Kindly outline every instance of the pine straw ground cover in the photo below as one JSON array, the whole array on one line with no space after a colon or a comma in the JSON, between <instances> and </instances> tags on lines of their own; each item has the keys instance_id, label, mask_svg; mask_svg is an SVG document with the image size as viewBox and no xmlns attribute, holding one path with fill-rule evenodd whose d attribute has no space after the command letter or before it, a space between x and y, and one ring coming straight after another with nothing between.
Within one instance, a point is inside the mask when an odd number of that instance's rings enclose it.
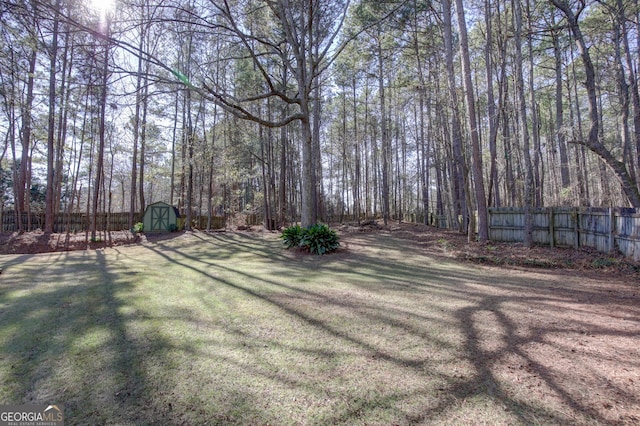
<instances>
[{"instance_id":1,"label":"pine straw ground cover","mask_svg":"<svg viewBox=\"0 0 640 426\"><path fill-rule=\"evenodd\" d=\"M67 424L637 424L640 420L640 288L637 276L598 269L534 268L465 263L450 259L456 245L413 228L388 232L343 232L340 252L329 256L308 256L282 249L276 233L173 234L168 238L111 248L0 257L0 403L55 403L64 406Z\"/></svg>"}]
</instances>

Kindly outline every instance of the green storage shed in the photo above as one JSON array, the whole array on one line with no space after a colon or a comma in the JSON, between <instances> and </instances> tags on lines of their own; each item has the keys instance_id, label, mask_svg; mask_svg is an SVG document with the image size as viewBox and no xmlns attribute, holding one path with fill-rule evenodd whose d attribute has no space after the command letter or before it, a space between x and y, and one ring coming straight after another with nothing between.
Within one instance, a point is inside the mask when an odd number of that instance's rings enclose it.
<instances>
[{"instance_id":1,"label":"green storage shed","mask_svg":"<svg viewBox=\"0 0 640 426\"><path fill-rule=\"evenodd\" d=\"M147 206L143 218L144 232L167 232L178 229L178 219L180 216L177 208L163 202L156 202Z\"/></svg>"}]
</instances>

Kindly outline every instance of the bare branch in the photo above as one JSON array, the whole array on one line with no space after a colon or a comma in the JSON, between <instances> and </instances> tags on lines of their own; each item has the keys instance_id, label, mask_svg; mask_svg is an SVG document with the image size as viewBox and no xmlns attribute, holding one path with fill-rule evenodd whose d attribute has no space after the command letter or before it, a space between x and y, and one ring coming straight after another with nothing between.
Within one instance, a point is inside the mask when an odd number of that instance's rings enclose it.
<instances>
[{"instance_id":1,"label":"bare branch","mask_svg":"<svg viewBox=\"0 0 640 426\"><path fill-rule=\"evenodd\" d=\"M228 112L241 119L251 121L262 125L271 128L283 127L294 121L303 119L305 117L302 114L298 113L290 115L278 121L274 121L266 120L251 112L237 103L231 101L226 97L219 94L205 84L206 92L198 92Z\"/></svg>"}]
</instances>

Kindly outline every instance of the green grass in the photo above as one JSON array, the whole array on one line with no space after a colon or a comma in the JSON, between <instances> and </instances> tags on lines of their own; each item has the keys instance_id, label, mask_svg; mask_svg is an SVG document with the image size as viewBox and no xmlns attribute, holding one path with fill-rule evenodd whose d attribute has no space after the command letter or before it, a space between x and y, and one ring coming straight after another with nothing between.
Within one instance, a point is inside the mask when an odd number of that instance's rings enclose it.
<instances>
[{"instance_id":1,"label":"green grass","mask_svg":"<svg viewBox=\"0 0 640 426\"><path fill-rule=\"evenodd\" d=\"M543 306L549 295L532 296L530 281L506 274L498 277L485 270L438 261L407 248L402 240L386 235L361 235L346 243L347 248L328 256L301 256L284 251L276 236L229 234L181 235L153 244L103 250L3 257L0 279L0 403L54 403L64 405L67 424L479 424L510 424L604 422L607 418L592 412L581 413L583 401L549 376L543 386L561 397L536 399L493 369L497 360L516 354L527 359L527 352L518 346L502 352L493 350L491 345L510 345L503 337L506 332L523 345L540 341L539 336L523 337L511 321L526 313L535 296ZM477 314L500 311L497 338L476 323ZM544 278L537 285L547 292Z\"/></svg>"}]
</instances>

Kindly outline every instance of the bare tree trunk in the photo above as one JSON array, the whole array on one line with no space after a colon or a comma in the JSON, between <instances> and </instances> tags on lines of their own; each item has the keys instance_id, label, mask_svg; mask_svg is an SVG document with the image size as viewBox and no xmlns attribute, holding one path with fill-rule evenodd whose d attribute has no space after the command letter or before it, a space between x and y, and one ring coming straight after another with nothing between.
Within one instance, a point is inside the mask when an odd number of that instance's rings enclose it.
<instances>
[{"instance_id":1,"label":"bare tree trunk","mask_svg":"<svg viewBox=\"0 0 640 426\"><path fill-rule=\"evenodd\" d=\"M6 108L8 127L6 135L6 144L10 146L11 150L12 164L17 165L17 149L16 142L17 138L16 123L16 107L15 102L17 89L16 85L13 85L8 88L4 98ZM17 226L19 217L18 210L17 194L18 180L18 172L15 166L12 169L12 178L14 194L16 195L16 200L14 201L15 223ZM15 55L13 51L9 52L11 60L10 78L15 81ZM4 203L1 203L0 208L4 208ZM4 229L0 227L0 232L4 231ZM5 145L5 152L8 148Z\"/></svg>"},{"instance_id":2,"label":"bare tree trunk","mask_svg":"<svg viewBox=\"0 0 640 426\"><path fill-rule=\"evenodd\" d=\"M430 193L429 188L431 179L430 178L431 164L432 158L430 154L430 142L425 144L425 131L424 129L426 125L424 108L425 108L425 89L421 87L419 97L419 120L418 122L420 127L419 132L419 144L421 157L418 166L421 172L422 199L423 223L425 224L429 224ZM432 126L429 123L429 133L431 133Z\"/></svg>"},{"instance_id":3,"label":"bare tree trunk","mask_svg":"<svg viewBox=\"0 0 640 426\"><path fill-rule=\"evenodd\" d=\"M143 101L142 97L143 93L142 89L143 83L143 59L141 55L138 59L138 63L136 81L136 102L133 129L133 140L131 174L130 199L129 216L129 226L131 229L134 225L134 219L136 211L137 197L138 188L137 183L138 148L141 123L141 105ZM140 32L139 48L143 50L146 32L142 26ZM140 211L144 210L145 206L141 205Z\"/></svg>"},{"instance_id":4,"label":"bare tree trunk","mask_svg":"<svg viewBox=\"0 0 640 426\"><path fill-rule=\"evenodd\" d=\"M107 104L107 87L109 72L109 43L108 39L110 23L107 17L106 30L108 35L104 41L104 54L101 71L102 75L100 101L100 113L98 135L99 139L96 166L96 171L94 187L93 199L91 217L91 237L92 241L96 241L97 221L97 213L99 205L100 190L103 183L104 154L105 144L105 128L106 124L105 120Z\"/></svg>"},{"instance_id":5,"label":"bare tree trunk","mask_svg":"<svg viewBox=\"0 0 640 426\"><path fill-rule=\"evenodd\" d=\"M573 140L582 140L584 136L582 125L582 115L580 107L578 91L578 83L575 60L571 62L571 78L569 78L569 70L567 70L567 76L566 80L568 97L570 100L570 121L572 124L572 132ZM589 183L587 167L586 150L584 145L574 145L576 174L578 184L579 196L579 205L584 206L588 206L591 200L589 188ZM571 43L570 54L573 58L573 43ZM571 88L571 81L575 82Z\"/></svg>"},{"instance_id":6,"label":"bare tree trunk","mask_svg":"<svg viewBox=\"0 0 640 426\"><path fill-rule=\"evenodd\" d=\"M142 105L142 114L140 126L140 148L139 171L139 190L140 214L141 218L144 213L146 205L144 185L145 181L146 152L146 135L148 107L148 84L147 85L143 78L143 86L141 99Z\"/></svg>"},{"instance_id":7,"label":"bare tree trunk","mask_svg":"<svg viewBox=\"0 0 640 426\"><path fill-rule=\"evenodd\" d=\"M185 230L192 230L192 211L193 207L192 203L193 199L193 164L194 142L194 133L191 109L191 89L187 88L186 91L186 127L185 131L186 153L186 191L185 208L186 212L185 225Z\"/></svg>"},{"instance_id":8,"label":"bare tree trunk","mask_svg":"<svg viewBox=\"0 0 640 426\"><path fill-rule=\"evenodd\" d=\"M472 81L469 51L466 23L462 0L456 0L456 6L460 36L460 43L462 66L464 89L466 97L467 118L468 122L471 141L472 157L472 167L474 176L474 189L478 214L478 238L480 242L486 242L488 239L488 222L487 203L485 191L479 135L476 117L474 93ZM472 226L469 233L470 235L475 232ZM470 213L471 220L475 217L472 211Z\"/></svg>"},{"instance_id":9,"label":"bare tree trunk","mask_svg":"<svg viewBox=\"0 0 640 426\"><path fill-rule=\"evenodd\" d=\"M533 166L531 161L530 144L528 126L526 102L522 64L522 48L521 44L522 14L520 2L517 0L513 0L512 4L514 8L514 32L515 56L514 61L516 69L516 86L518 102L518 108L520 127L520 134L522 139L525 168L524 203L525 213L524 244L527 248L531 248L533 244L533 219L531 210L533 206L534 196L534 187Z\"/></svg>"},{"instance_id":10,"label":"bare tree trunk","mask_svg":"<svg viewBox=\"0 0 640 426\"><path fill-rule=\"evenodd\" d=\"M304 29L305 34L293 34L296 23L292 22L287 33L288 39L294 48L294 55L296 64L295 75L299 90L299 104L301 116L300 120L302 147L301 223L304 228L317 223L318 217L318 204L316 176L316 168L314 164L314 142L311 119L311 92L314 79L312 74L313 62L310 37L314 30L308 24L313 23L314 19L312 15L311 4L306 8L302 6L298 16L299 21L298 28ZM279 5L283 9L278 11L284 15L291 12L284 9L286 5ZM295 20L296 16L290 19Z\"/></svg>"},{"instance_id":11,"label":"bare tree trunk","mask_svg":"<svg viewBox=\"0 0 640 426\"><path fill-rule=\"evenodd\" d=\"M287 159L288 145L287 130L287 126L282 126L280 130L280 160L279 183L279 212L278 219L280 224L283 225L286 220L286 208L287 204L286 195L286 188L288 164ZM282 116L286 116L287 114L285 107L283 106Z\"/></svg>"},{"instance_id":12,"label":"bare tree trunk","mask_svg":"<svg viewBox=\"0 0 640 426\"><path fill-rule=\"evenodd\" d=\"M68 181L70 178L70 173L64 174L65 160L65 153L68 125L68 115L71 103L70 99L73 68L73 63L75 48L73 44L73 38L70 34L69 28L67 25L63 32L65 36L62 67L61 73L62 77L60 84L61 91L60 96L63 100L61 106L58 118L58 128L56 148L55 171L55 183L54 192L56 195L54 209L56 215L68 210L66 204L69 198ZM62 207L63 193L63 184L64 180L68 180L64 184L67 188L64 194L65 200L64 210ZM68 170L71 166L71 162L68 162ZM54 221L54 232L55 230L55 219ZM68 227L65 232L69 232Z\"/></svg>"},{"instance_id":13,"label":"bare tree trunk","mask_svg":"<svg viewBox=\"0 0 640 426\"><path fill-rule=\"evenodd\" d=\"M365 103L363 135L365 158L365 217L368 218L375 214L374 209L376 208L371 205L375 206L375 201L372 200L371 187L374 183L374 177L372 177L372 169L375 170L375 160L372 168L368 159L374 155L369 156L369 153L374 151L373 147L370 148L368 143L369 133L369 95L368 80L365 80Z\"/></svg>"},{"instance_id":14,"label":"bare tree trunk","mask_svg":"<svg viewBox=\"0 0 640 426\"><path fill-rule=\"evenodd\" d=\"M452 110L451 121L451 139L453 158L454 160L452 174L453 180L453 195L452 199L454 206L454 215L457 217L462 216L462 221L458 222L460 231L469 232L467 225L468 221L467 213L473 209L467 202L469 198L467 194L469 190L468 178L469 174L462 146L462 126L460 122L460 115L453 59L452 7L449 0L442 0L445 51L446 61L446 72L448 81L450 104Z\"/></svg>"},{"instance_id":15,"label":"bare tree trunk","mask_svg":"<svg viewBox=\"0 0 640 426\"><path fill-rule=\"evenodd\" d=\"M279 228L278 219L278 212L277 207L278 199L277 195L276 174L277 163L276 152L276 142L273 128L267 128L267 145L268 151L267 156L269 161L268 164L269 198L271 222L270 226L273 231ZM272 101L266 101L269 109L269 118L271 121L273 115L277 115Z\"/></svg>"},{"instance_id":16,"label":"bare tree trunk","mask_svg":"<svg viewBox=\"0 0 640 426\"><path fill-rule=\"evenodd\" d=\"M176 144L177 132L178 120L180 91L176 91L175 96L175 106L173 118L173 126L171 146L171 167L170 190L170 205L174 206L174 195L176 190L175 185L175 176L176 154ZM133 209L133 205L131 208Z\"/></svg>"},{"instance_id":17,"label":"bare tree trunk","mask_svg":"<svg viewBox=\"0 0 640 426\"><path fill-rule=\"evenodd\" d=\"M618 10L615 17L616 18L613 24L614 41L613 45L617 86L621 112L620 134L623 163L627 165L630 174L635 177L636 176L635 165L635 157L630 134L629 125L630 101L629 86L627 83L622 59L621 46L623 37L621 33L625 27L625 19L623 11Z\"/></svg>"},{"instance_id":18,"label":"bare tree trunk","mask_svg":"<svg viewBox=\"0 0 640 426\"><path fill-rule=\"evenodd\" d=\"M530 100L531 124L533 143L533 185L532 189L534 198L533 205L537 207L543 206L544 163L541 162L541 144L538 106L536 100L536 93L534 85L534 75L535 65L534 67L533 32L532 19L530 9L530 0L525 0L527 23L528 27L527 30L530 35L527 38L527 42L529 61L529 74L528 85Z\"/></svg>"},{"instance_id":19,"label":"bare tree trunk","mask_svg":"<svg viewBox=\"0 0 640 426\"><path fill-rule=\"evenodd\" d=\"M49 51L50 58L49 83L48 125L47 138L47 183L45 209L45 216L44 233L53 233L53 226L56 202L54 194L55 180L55 166L54 162L55 156L55 148L56 84L58 46L58 34L59 24L58 13L61 6L61 0L56 0L54 21L53 23L52 42Z\"/></svg>"},{"instance_id":20,"label":"bare tree trunk","mask_svg":"<svg viewBox=\"0 0 640 426\"><path fill-rule=\"evenodd\" d=\"M342 90L342 114L341 138L340 136L341 144L341 166L342 170L341 185L341 196L339 221L342 223L344 220L345 208L348 208L348 202L345 202L345 198L349 199L347 190L348 186L347 173L348 164L347 151L347 142L346 119L346 92Z\"/></svg>"},{"instance_id":21,"label":"bare tree trunk","mask_svg":"<svg viewBox=\"0 0 640 426\"><path fill-rule=\"evenodd\" d=\"M388 154L390 150L390 145L387 126L386 103L384 81L384 77L382 43L382 32L378 31L377 37L378 69L378 85L380 104L381 136L382 160L382 206L383 220L386 227L390 217L389 181L389 161Z\"/></svg>"},{"instance_id":22,"label":"bare tree trunk","mask_svg":"<svg viewBox=\"0 0 640 426\"><path fill-rule=\"evenodd\" d=\"M271 231L271 207L269 201L269 190L267 182L268 178L267 165L267 160L265 157L265 139L263 126L258 126L258 130L259 136L261 154L260 161L262 181L263 193L263 218L264 228Z\"/></svg>"},{"instance_id":23,"label":"bare tree trunk","mask_svg":"<svg viewBox=\"0 0 640 426\"><path fill-rule=\"evenodd\" d=\"M213 204L212 206L213 197L214 177L214 168L216 139L217 121L218 123L217 110L217 105L214 104L213 113L213 121L211 129L211 143L209 147L208 167L209 167L208 179L207 204L207 229L212 229Z\"/></svg>"},{"instance_id":24,"label":"bare tree trunk","mask_svg":"<svg viewBox=\"0 0 640 426\"><path fill-rule=\"evenodd\" d=\"M304 228L317 223L317 213L314 208L315 204L315 186L313 158L313 144L311 126L308 118L301 120L302 148L302 182L301 205L301 223ZM309 110L307 102L302 101L301 108L303 115L309 118Z\"/></svg>"},{"instance_id":25,"label":"bare tree trunk","mask_svg":"<svg viewBox=\"0 0 640 426\"><path fill-rule=\"evenodd\" d=\"M562 60L559 42L559 34L555 24L555 13L552 13L552 24L554 27L552 31L552 37L554 52L556 79L555 125L556 139L560 156L560 164L561 186L562 190L567 190L570 186L569 162L565 137L565 133L563 128L564 124L562 73ZM561 192L561 199L567 196Z\"/></svg>"},{"instance_id":26,"label":"bare tree trunk","mask_svg":"<svg viewBox=\"0 0 640 426\"><path fill-rule=\"evenodd\" d=\"M354 214L356 219L356 223L360 225L361 205L361 163L360 144L358 131L357 108L356 83L356 78L353 77L352 82L353 112L354 152L355 157L354 162L355 169L354 173L353 192Z\"/></svg>"},{"instance_id":27,"label":"bare tree trunk","mask_svg":"<svg viewBox=\"0 0 640 426\"><path fill-rule=\"evenodd\" d=\"M399 222L403 220L408 211L407 199L409 194L413 194L413 192L408 191L407 184L407 143L406 120L402 119L401 123L398 123L398 138L402 155L402 160L396 163L399 170L401 169L401 173L399 173L400 203L400 210L398 213L398 220ZM398 114L397 120L400 120L400 114Z\"/></svg>"},{"instance_id":28,"label":"bare tree trunk","mask_svg":"<svg viewBox=\"0 0 640 426\"><path fill-rule=\"evenodd\" d=\"M34 98L35 73L37 54L36 41L33 39L33 47L29 59L29 69L27 81L27 88L26 101L22 109L22 122L21 135L22 151L17 182L15 186L16 190L16 203L15 201L18 230L21 233L25 231L22 220L23 213L27 213L28 221L30 223L30 195L28 181L28 171L30 168L30 158L29 153L31 149L32 117ZM37 24L36 11L34 11L33 23L34 27L34 33L31 37L36 37L35 30Z\"/></svg>"},{"instance_id":29,"label":"bare tree trunk","mask_svg":"<svg viewBox=\"0 0 640 426\"><path fill-rule=\"evenodd\" d=\"M485 0L485 11L484 9L486 31L485 60L487 84L487 111L489 127L489 142L490 160L489 187L488 203L496 206L500 206L500 200L498 179L497 154L498 115L496 111L495 100L493 86L492 36L492 12L490 0Z\"/></svg>"},{"instance_id":30,"label":"bare tree trunk","mask_svg":"<svg viewBox=\"0 0 640 426\"><path fill-rule=\"evenodd\" d=\"M319 81L316 81L313 99L313 104L312 151L312 159L314 166L312 176L314 184L313 187L313 198L314 202L313 207L313 223L317 223L324 215L324 200L322 186L322 161L320 143L321 102L321 90Z\"/></svg>"},{"instance_id":31,"label":"bare tree trunk","mask_svg":"<svg viewBox=\"0 0 640 426\"><path fill-rule=\"evenodd\" d=\"M88 105L89 95L89 91L86 92L86 98L83 110L83 115L80 136L80 146L76 148L75 137L74 140L73 148L75 164L75 169L73 173L73 178L71 186L71 191L70 202L67 213L67 229L69 230L71 223L71 216L74 211L74 202L78 212L80 211L80 191L78 188L78 183L84 143L87 123L87 118L89 110ZM75 157L75 153L77 153L77 157ZM71 163L69 167L71 169Z\"/></svg>"}]
</instances>

